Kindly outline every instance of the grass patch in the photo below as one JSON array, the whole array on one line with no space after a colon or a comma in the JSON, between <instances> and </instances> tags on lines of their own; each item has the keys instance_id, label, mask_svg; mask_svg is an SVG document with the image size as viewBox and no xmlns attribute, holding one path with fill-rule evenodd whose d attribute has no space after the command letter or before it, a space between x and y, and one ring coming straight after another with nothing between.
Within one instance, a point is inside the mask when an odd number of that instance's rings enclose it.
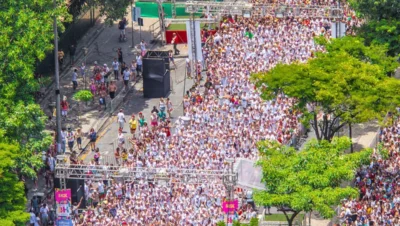
<instances>
[{"instance_id":1,"label":"grass patch","mask_svg":"<svg viewBox=\"0 0 400 226\"><path fill-rule=\"evenodd\" d=\"M270 215L266 215L265 217L265 221L281 221L286 222L287 220L284 214L274 214ZM301 213L297 215L294 220L293 222L294 224L297 219L300 222L304 219L304 215L306 215ZM289 214L288 216L290 219L291 215L291 214Z\"/></svg>"}]
</instances>

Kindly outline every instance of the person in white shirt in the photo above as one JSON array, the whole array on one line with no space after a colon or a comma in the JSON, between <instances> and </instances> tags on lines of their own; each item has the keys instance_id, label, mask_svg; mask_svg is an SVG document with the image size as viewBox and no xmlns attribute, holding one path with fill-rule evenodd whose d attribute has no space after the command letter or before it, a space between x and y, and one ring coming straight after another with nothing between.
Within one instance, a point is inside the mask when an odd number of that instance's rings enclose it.
<instances>
[{"instance_id":1,"label":"person in white shirt","mask_svg":"<svg viewBox=\"0 0 400 226\"><path fill-rule=\"evenodd\" d=\"M119 124L119 130L122 131L124 127L124 123L126 122L125 117L125 116L122 109L120 109L119 113L117 115L117 120Z\"/></svg>"},{"instance_id":2,"label":"person in white shirt","mask_svg":"<svg viewBox=\"0 0 400 226\"><path fill-rule=\"evenodd\" d=\"M78 77L77 72L79 71L75 68L72 74L72 76L73 90L75 91L78 85L77 80L77 75Z\"/></svg>"},{"instance_id":3,"label":"person in white shirt","mask_svg":"<svg viewBox=\"0 0 400 226\"><path fill-rule=\"evenodd\" d=\"M123 73L123 77L125 89L126 92L128 89L129 82L131 73L129 69L127 68L126 68Z\"/></svg>"},{"instance_id":4,"label":"person in white shirt","mask_svg":"<svg viewBox=\"0 0 400 226\"><path fill-rule=\"evenodd\" d=\"M113 69L114 73L115 79L118 80L119 72L118 73L119 67L119 63L115 57L114 60L112 64Z\"/></svg>"},{"instance_id":5,"label":"person in white shirt","mask_svg":"<svg viewBox=\"0 0 400 226\"><path fill-rule=\"evenodd\" d=\"M49 214L48 216L49 211L48 206L47 208L46 204L43 204L43 205L40 209L41 223L42 221L43 225L48 225L48 224Z\"/></svg>"},{"instance_id":6,"label":"person in white shirt","mask_svg":"<svg viewBox=\"0 0 400 226\"><path fill-rule=\"evenodd\" d=\"M140 76L142 71L142 58L140 54L139 53L136 57L136 66L137 76Z\"/></svg>"},{"instance_id":7,"label":"person in white shirt","mask_svg":"<svg viewBox=\"0 0 400 226\"><path fill-rule=\"evenodd\" d=\"M30 226L35 226L35 224L37 221L36 215L35 214L33 208L30 210Z\"/></svg>"}]
</instances>

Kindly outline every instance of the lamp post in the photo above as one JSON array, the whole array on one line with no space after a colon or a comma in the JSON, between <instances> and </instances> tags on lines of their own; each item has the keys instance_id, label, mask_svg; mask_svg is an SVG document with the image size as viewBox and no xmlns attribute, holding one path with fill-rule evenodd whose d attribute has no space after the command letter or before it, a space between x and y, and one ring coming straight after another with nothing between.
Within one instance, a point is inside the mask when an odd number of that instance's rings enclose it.
<instances>
[{"instance_id":1,"label":"lamp post","mask_svg":"<svg viewBox=\"0 0 400 226\"><path fill-rule=\"evenodd\" d=\"M54 44L54 50L55 70L55 79L56 87L55 91L56 99L56 118L57 138L57 153L58 155L61 151L62 138L61 133L61 118L60 97L60 92L59 71L58 50L58 41L57 20L56 15L55 15L53 20ZM57 6L56 0L53 0L54 8L56 10Z\"/></svg>"},{"instance_id":2,"label":"lamp post","mask_svg":"<svg viewBox=\"0 0 400 226\"><path fill-rule=\"evenodd\" d=\"M232 201L233 199L233 191L235 186L236 186L238 178L237 174L235 173L233 169L234 163L234 159L226 159L226 162L231 165L230 166L229 172L228 174L223 176L222 181L223 179L223 184L225 187L227 191L229 199L229 201ZM228 208L227 219L227 223L229 223L229 220L230 204Z\"/></svg>"},{"instance_id":3,"label":"lamp post","mask_svg":"<svg viewBox=\"0 0 400 226\"><path fill-rule=\"evenodd\" d=\"M133 27L134 20L133 16L134 12L133 5L134 0L132 0L131 3L131 12L132 16L131 14L132 22L132 39L131 48L135 48L134 43L134 25Z\"/></svg>"}]
</instances>

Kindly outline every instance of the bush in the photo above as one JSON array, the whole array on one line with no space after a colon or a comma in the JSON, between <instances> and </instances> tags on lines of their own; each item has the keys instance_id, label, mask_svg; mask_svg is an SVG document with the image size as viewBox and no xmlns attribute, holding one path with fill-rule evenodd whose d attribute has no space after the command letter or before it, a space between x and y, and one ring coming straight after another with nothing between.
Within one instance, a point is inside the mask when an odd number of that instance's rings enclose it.
<instances>
[{"instance_id":1,"label":"bush","mask_svg":"<svg viewBox=\"0 0 400 226\"><path fill-rule=\"evenodd\" d=\"M249 226L258 226L259 225L259 221L258 218L254 217L256 218L252 218L250 221Z\"/></svg>"},{"instance_id":2,"label":"bush","mask_svg":"<svg viewBox=\"0 0 400 226\"><path fill-rule=\"evenodd\" d=\"M238 220L234 220L236 221L233 221L233 226L241 226L240 222Z\"/></svg>"},{"instance_id":3,"label":"bush","mask_svg":"<svg viewBox=\"0 0 400 226\"><path fill-rule=\"evenodd\" d=\"M218 223L217 221L217 226L226 226L225 222L223 221L219 221Z\"/></svg>"},{"instance_id":4,"label":"bush","mask_svg":"<svg viewBox=\"0 0 400 226\"><path fill-rule=\"evenodd\" d=\"M81 90L77 92L76 92L73 97L74 100L79 101L85 102L89 101L93 99L93 94L88 90Z\"/></svg>"}]
</instances>

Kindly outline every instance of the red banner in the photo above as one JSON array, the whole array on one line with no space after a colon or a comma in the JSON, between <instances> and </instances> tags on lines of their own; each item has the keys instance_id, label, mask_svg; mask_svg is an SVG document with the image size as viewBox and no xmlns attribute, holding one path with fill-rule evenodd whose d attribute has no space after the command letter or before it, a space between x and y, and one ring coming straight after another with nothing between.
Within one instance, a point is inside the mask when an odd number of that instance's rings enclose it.
<instances>
[{"instance_id":1,"label":"red banner","mask_svg":"<svg viewBox=\"0 0 400 226\"><path fill-rule=\"evenodd\" d=\"M172 38L173 37L173 33L176 33L177 35L177 44L187 44L187 35L186 30L167 30L165 34L167 44L171 44ZM217 32L214 30L209 31L210 34L214 34Z\"/></svg>"}]
</instances>

